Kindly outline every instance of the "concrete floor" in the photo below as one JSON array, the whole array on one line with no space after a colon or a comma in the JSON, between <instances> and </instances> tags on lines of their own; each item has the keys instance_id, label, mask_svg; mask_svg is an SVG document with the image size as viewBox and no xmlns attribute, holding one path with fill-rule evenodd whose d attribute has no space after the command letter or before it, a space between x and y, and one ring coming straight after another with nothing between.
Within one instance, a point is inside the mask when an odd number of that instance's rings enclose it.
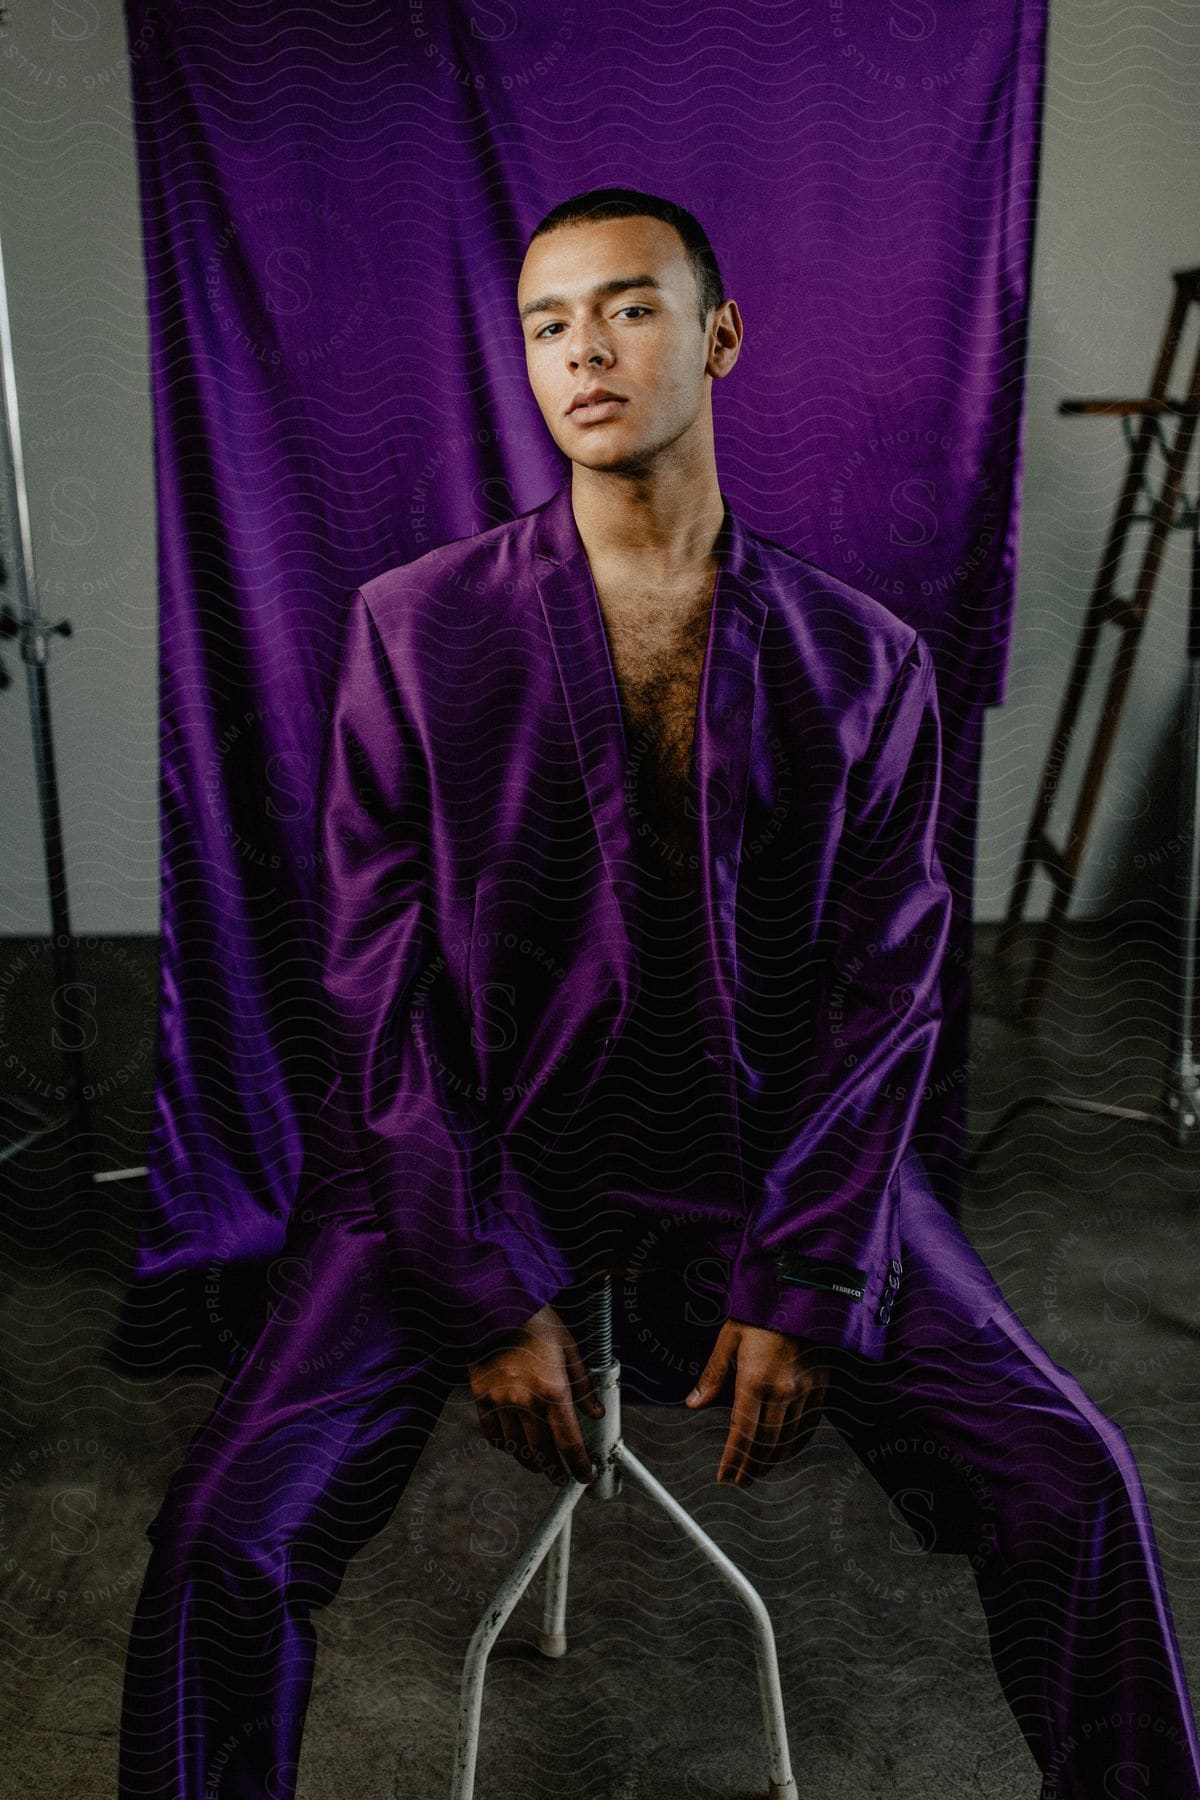
<instances>
[{"instance_id":1,"label":"concrete floor","mask_svg":"<svg viewBox=\"0 0 1200 1800\"><path fill-rule=\"evenodd\" d=\"M115 1373L104 1358L133 1241L138 1183L103 1187L89 1210L72 1197L66 1141L56 1135L0 1167L8 1231L0 1280L0 1586L3 1659L1 1797L111 1800L124 1643L148 1548L142 1531L219 1382L203 1370L149 1382ZM994 1680L981 1608L965 1558L898 1555L884 1497L830 1426L822 1424L803 1457L744 1495L713 1484L725 1418L641 1407L626 1411L626 1438L758 1584L776 1625L794 1763L805 1800L1035 1799L1039 1776ZM1200 1157L1145 1125L1037 1106L1018 1117L970 1180L962 1222L1025 1323L1125 1431L1140 1461L1193 1690L1200 1693ZM534 1650L540 1585L520 1605L493 1657L484 1709L478 1800L570 1795L595 1800L749 1800L766 1792L753 1658L737 1602L630 1487L607 1506L584 1500L576 1514L567 1658L547 1663ZM466 1389L454 1394L389 1526L350 1567L341 1595L319 1619L321 1650L300 1769L299 1800L424 1800L447 1793L458 1680L467 1639L524 1531L551 1501L551 1489L481 1442ZM994 929L978 930L971 1105L975 1139L1019 1097L1052 1091L1156 1110L1168 1033L1170 986L1155 929L1125 920L1074 930L1038 1037L1016 1023L1015 987L989 961ZM95 952L103 1025L89 1073L127 1071L98 1108L103 1161L109 1168L143 1161L151 1062L136 1050L154 1016L155 944L125 939L115 960ZM7 992L23 987L33 1046L39 1014L28 966ZM11 1077L37 1092L40 1065L33 1050Z\"/></svg>"}]
</instances>

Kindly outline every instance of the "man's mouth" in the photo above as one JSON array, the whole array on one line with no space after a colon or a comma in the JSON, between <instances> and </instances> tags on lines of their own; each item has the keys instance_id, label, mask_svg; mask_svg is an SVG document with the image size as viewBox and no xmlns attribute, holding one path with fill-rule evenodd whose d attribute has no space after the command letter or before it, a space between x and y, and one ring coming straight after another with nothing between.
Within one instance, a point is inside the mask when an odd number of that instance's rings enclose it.
<instances>
[{"instance_id":1,"label":"man's mouth","mask_svg":"<svg viewBox=\"0 0 1200 1800\"><path fill-rule=\"evenodd\" d=\"M569 410L568 416L575 422L582 424L602 421L616 416L626 402L620 397L602 394L590 399L581 399L576 401Z\"/></svg>"}]
</instances>

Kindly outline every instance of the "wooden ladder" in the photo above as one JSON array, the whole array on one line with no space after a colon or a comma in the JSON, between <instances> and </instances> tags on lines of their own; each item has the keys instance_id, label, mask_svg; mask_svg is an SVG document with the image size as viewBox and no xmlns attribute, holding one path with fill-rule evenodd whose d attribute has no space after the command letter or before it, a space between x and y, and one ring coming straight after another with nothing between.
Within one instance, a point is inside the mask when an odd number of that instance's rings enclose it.
<instances>
[{"instance_id":1,"label":"wooden ladder","mask_svg":"<svg viewBox=\"0 0 1200 1800\"><path fill-rule=\"evenodd\" d=\"M1026 1021L1037 1020L1087 840L1169 532L1194 523L1195 505L1176 509L1200 411L1200 342L1185 397L1173 399L1166 393L1192 305L1200 305L1200 266L1171 273L1175 289L1148 396L1134 399L1062 400L1059 414L1120 417L1129 450L1129 462L1114 512L1016 873L1007 912L997 942L997 956L1006 961L1014 950L1035 869L1044 868L1053 885L1047 918L1036 925L1034 953L1020 1012ZM1050 817L1105 623L1114 624L1121 633L1088 758L1063 848L1050 838ZM1132 525L1144 522L1151 527L1129 597L1114 591ZM1156 494L1145 477L1153 448L1163 451L1162 481ZM1173 442L1167 443L1164 428L1168 420L1177 421ZM1138 510L1142 497L1149 510ZM1127 421L1139 420L1135 431Z\"/></svg>"}]
</instances>

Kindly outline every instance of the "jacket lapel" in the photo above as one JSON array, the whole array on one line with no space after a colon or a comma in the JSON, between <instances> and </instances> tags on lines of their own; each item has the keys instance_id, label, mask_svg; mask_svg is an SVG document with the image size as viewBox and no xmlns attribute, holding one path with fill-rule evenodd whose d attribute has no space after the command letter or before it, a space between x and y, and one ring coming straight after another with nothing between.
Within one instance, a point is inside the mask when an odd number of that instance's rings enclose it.
<instances>
[{"instance_id":1,"label":"jacket lapel","mask_svg":"<svg viewBox=\"0 0 1200 1800\"><path fill-rule=\"evenodd\" d=\"M581 544L574 555L546 567L537 584L609 883L623 912L634 880L632 837L623 788L627 749L620 699L590 566Z\"/></svg>"},{"instance_id":2,"label":"jacket lapel","mask_svg":"<svg viewBox=\"0 0 1200 1800\"><path fill-rule=\"evenodd\" d=\"M719 1018L732 1018L737 967L735 924L738 881L745 817L761 639L767 610L766 602L746 579L737 556L732 554L718 574L709 640L701 680L696 721L695 774L699 829L701 890Z\"/></svg>"}]
</instances>

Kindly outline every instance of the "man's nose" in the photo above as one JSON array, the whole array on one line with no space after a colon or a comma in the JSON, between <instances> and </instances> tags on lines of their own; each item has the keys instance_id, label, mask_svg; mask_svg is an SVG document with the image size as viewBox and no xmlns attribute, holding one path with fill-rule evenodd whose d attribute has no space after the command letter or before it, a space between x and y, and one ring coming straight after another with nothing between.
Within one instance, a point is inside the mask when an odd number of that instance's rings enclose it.
<instances>
[{"instance_id":1,"label":"man's nose","mask_svg":"<svg viewBox=\"0 0 1200 1800\"><path fill-rule=\"evenodd\" d=\"M609 367L613 360L612 350L604 335L592 327L584 327L577 333L573 333L567 345L568 364L573 372L585 365L591 367Z\"/></svg>"}]
</instances>

